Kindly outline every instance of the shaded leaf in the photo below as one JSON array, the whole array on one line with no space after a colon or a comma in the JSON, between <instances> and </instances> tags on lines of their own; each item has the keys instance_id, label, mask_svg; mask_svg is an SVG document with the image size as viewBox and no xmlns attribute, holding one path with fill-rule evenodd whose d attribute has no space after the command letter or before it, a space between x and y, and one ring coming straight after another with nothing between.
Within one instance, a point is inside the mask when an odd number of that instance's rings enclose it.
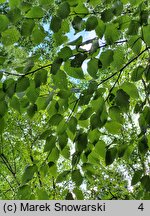
<instances>
[{"instance_id":1,"label":"shaded leaf","mask_svg":"<svg viewBox=\"0 0 150 216\"><path fill-rule=\"evenodd\" d=\"M62 2L59 6L57 13L58 17L61 17L61 19L64 19L68 17L70 12L70 6L68 2L66 1L64 2Z\"/></svg>"},{"instance_id":2,"label":"shaded leaf","mask_svg":"<svg viewBox=\"0 0 150 216\"><path fill-rule=\"evenodd\" d=\"M97 27L98 23L98 21L96 17L95 16L91 16L87 19L86 24L86 30L89 31L93 30Z\"/></svg>"},{"instance_id":3,"label":"shaded leaf","mask_svg":"<svg viewBox=\"0 0 150 216\"><path fill-rule=\"evenodd\" d=\"M87 65L88 67L87 66L87 70L89 74L89 75L95 79L99 78L98 77L97 75L99 67L99 59L95 58L94 58L90 60Z\"/></svg>"},{"instance_id":4,"label":"shaded leaf","mask_svg":"<svg viewBox=\"0 0 150 216\"><path fill-rule=\"evenodd\" d=\"M53 16L51 21L50 28L54 33L58 32L60 30L62 22L62 19L61 18L57 16Z\"/></svg>"},{"instance_id":5,"label":"shaded leaf","mask_svg":"<svg viewBox=\"0 0 150 216\"><path fill-rule=\"evenodd\" d=\"M3 44L7 46L7 45L11 45L18 41L21 35L20 34L18 30L14 27L10 27L10 28L2 32L2 40Z\"/></svg>"},{"instance_id":6,"label":"shaded leaf","mask_svg":"<svg viewBox=\"0 0 150 216\"><path fill-rule=\"evenodd\" d=\"M72 180L74 183L75 181L76 186L80 186L81 185L83 181L83 177L80 172L80 170L76 169L78 170L73 170L71 174Z\"/></svg>"},{"instance_id":7,"label":"shaded leaf","mask_svg":"<svg viewBox=\"0 0 150 216\"><path fill-rule=\"evenodd\" d=\"M44 152L49 152L47 151L51 152L52 150L56 145L56 137L52 135L46 138L46 143L44 147Z\"/></svg>"},{"instance_id":8,"label":"shaded leaf","mask_svg":"<svg viewBox=\"0 0 150 216\"><path fill-rule=\"evenodd\" d=\"M67 171L64 171L58 175L57 179L56 180L57 183L60 183L66 180L67 176L70 174L70 170L65 170Z\"/></svg>"},{"instance_id":9,"label":"shaded leaf","mask_svg":"<svg viewBox=\"0 0 150 216\"><path fill-rule=\"evenodd\" d=\"M85 109L82 113L79 118L79 120L85 120L89 118L91 116L92 112L92 108L89 107Z\"/></svg>"},{"instance_id":10,"label":"shaded leaf","mask_svg":"<svg viewBox=\"0 0 150 216\"><path fill-rule=\"evenodd\" d=\"M16 88L16 92L23 92L29 87L30 83L29 78L27 77L22 77L17 80Z\"/></svg>"},{"instance_id":11,"label":"shaded leaf","mask_svg":"<svg viewBox=\"0 0 150 216\"><path fill-rule=\"evenodd\" d=\"M142 185L144 189L148 192L150 192L150 176L146 175L142 177L141 182Z\"/></svg>"},{"instance_id":12,"label":"shaded leaf","mask_svg":"<svg viewBox=\"0 0 150 216\"><path fill-rule=\"evenodd\" d=\"M44 15L44 13L41 7L39 6L34 6L26 13L26 17L29 18L37 18L35 19L42 18Z\"/></svg>"},{"instance_id":13,"label":"shaded leaf","mask_svg":"<svg viewBox=\"0 0 150 216\"><path fill-rule=\"evenodd\" d=\"M137 170L136 172L135 170L133 177L132 178L131 185L133 185L137 184L140 180L142 176L143 172L143 170Z\"/></svg>"},{"instance_id":14,"label":"shaded leaf","mask_svg":"<svg viewBox=\"0 0 150 216\"><path fill-rule=\"evenodd\" d=\"M37 172L37 166L35 165L30 165L32 166L28 166L26 167L24 172L22 176L22 183L24 184L28 182L33 179L34 174Z\"/></svg>"},{"instance_id":15,"label":"shaded leaf","mask_svg":"<svg viewBox=\"0 0 150 216\"><path fill-rule=\"evenodd\" d=\"M116 159L117 153L117 148L115 147L113 147L108 149L107 148L105 160L106 166L109 165L111 165L114 161Z\"/></svg>"}]
</instances>

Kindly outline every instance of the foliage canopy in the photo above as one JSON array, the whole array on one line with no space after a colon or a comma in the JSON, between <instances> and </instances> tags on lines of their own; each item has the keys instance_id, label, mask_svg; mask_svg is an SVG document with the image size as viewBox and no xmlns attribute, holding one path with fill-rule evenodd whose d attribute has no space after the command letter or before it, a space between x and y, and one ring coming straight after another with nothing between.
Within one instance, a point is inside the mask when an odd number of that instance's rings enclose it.
<instances>
[{"instance_id":1,"label":"foliage canopy","mask_svg":"<svg viewBox=\"0 0 150 216\"><path fill-rule=\"evenodd\" d=\"M150 85L150 6L148 0L60 0L35 0L31 1L25 0L0 0L0 142L0 199L150 199Z\"/></svg>"}]
</instances>

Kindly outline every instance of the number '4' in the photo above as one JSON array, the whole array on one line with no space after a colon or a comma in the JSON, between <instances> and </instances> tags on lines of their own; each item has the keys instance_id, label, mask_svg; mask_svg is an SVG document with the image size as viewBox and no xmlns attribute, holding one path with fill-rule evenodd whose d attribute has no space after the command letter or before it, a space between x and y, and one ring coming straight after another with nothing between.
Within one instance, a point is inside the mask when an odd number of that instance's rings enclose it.
<instances>
[{"instance_id":1,"label":"number '4'","mask_svg":"<svg viewBox=\"0 0 150 216\"><path fill-rule=\"evenodd\" d=\"M143 203L141 203L138 208L139 210L143 211L144 209Z\"/></svg>"}]
</instances>

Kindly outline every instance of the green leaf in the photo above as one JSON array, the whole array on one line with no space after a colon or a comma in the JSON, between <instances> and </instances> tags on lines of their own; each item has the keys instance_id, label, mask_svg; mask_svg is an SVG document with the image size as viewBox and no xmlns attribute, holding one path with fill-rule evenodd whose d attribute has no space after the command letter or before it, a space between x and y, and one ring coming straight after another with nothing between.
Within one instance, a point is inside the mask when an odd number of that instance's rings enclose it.
<instances>
[{"instance_id":1,"label":"green leaf","mask_svg":"<svg viewBox=\"0 0 150 216\"><path fill-rule=\"evenodd\" d=\"M136 6L140 4L142 1L143 0L129 0L129 1L132 6Z\"/></svg>"},{"instance_id":2,"label":"green leaf","mask_svg":"<svg viewBox=\"0 0 150 216\"><path fill-rule=\"evenodd\" d=\"M66 128L64 126L65 130L64 129L63 133L59 133L58 136L58 141L60 149L63 150L67 144L68 142L68 136L66 132ZM61 121L64 123L67 125L65 122L66 121ZM63 128L62 129L63 131Z\"/></svg>"},{"instance_id":3,"label":"green leaf","mask_svg":"<svg viewBox=\"0 0 150 216\"><path fill-rule=\"evenodd\" d=\"M30 118L34 118L33 117L35 114L37 110L37 105L36 104L32 104L28 107L27 112L27 113Z\"/></svg>"},{"instance_id":4,"label":"green leaf","mask_svg":"<svg viewBox=\"0 0 150 216\"><path fill-rule=\"evenodd\" d=\"M6 113L8 110L8 106L5 100L1 101L0 102L0 117L3 117Z\"/></svg>"},{"instance_id":5,"label":"green leaf","mask_svg":"<svg viewBox=\"0 0 150 216\"><path fill-rule=\"evenodd\" d=\"M95 58L93 58L88 62L87 66L87 70L90 76L94 78L95 79L99 78L98 77L97 72L98 74L99 64L99 59Z\"/></svg>"},{"instance_id":6,"label":"green leaf","mask_svg":"<svg viewBox=\"0 0 150 216\"><path fill-rule=\"evenodd\" d=\"M84 196L82 192L83 191L78 188L74 188L73 192L75 195L78 201L79 200L84 200Z\"/></svg>"},{"instance_id":7,"label":"green leaf","mask_svg":"<svg viewBox=\"0 0 150 216\"><path fill-rule=\"evenodd\" d=\"M47 80L47 74L48 74L47 70L42 69L40 70L37 72L36 72L34 77L35 85L36 88L40 87L42 84L46 84Z\"/></svg>"},{"instance_id":8,"label":"green leaf","mask_svg":"<svg viewBox=\"0 0 150 216\"><path fill-rule=\"evenodd\" d=\"M146 106L145 105L143 112L143 117L144 117L146 122L149 127L150 125L150 107Z\"/></svg>"},{"instance_id":9,"label":"green leaf","mask_svg":"<svg viewBox=\"0 0 150 216\"><path fill-rule=\"evenodd\" d=\"M144 189L148 192L150 192L150 176L146 175L142 177L141 182L142 185Z\"/></svg>"},{"instance_id":10,"label":"green leaf","mask_svg":"<svg viewBox=\"0 0 150 216\"><path fill-rule=\"evenodd\" d=\"M24 184L28 182L33 179L34 174L37 172L37 167L34 163L34 165L28 166L26 167L24 172L22 176L22 183Z\"/></svg>"},{"instance_id":11,"label":"green leaf","mask_svg":"<svg viewBox=\"0 0 150 216\"><path fill-rule=\"evenodd\" d=\"M143 36L144 40L148 47L149 45L150 47L150 39L149 35L150 29L150 25L145 25L147 26L143 26Z\"/></svg>"},{"instance_id":12,"label":"green leaf","mask_svg":"<svg viewBox=\"0 0 150 216\"><path fill-rule=\"evenodd\" d=\"M82 19L80 16L75 16L72 22L72 25L76 32L78 32L82 30L84 21Z\"/></svg>"},{"instance_id":13,"label":"green leaf","mask_svg":"<svg viewBox=\"0 0 150 216\"><path fill-rule=\"evenodd\" d=\"M97 129L93 129L95 130L90 130L88 134L88 138L91 143L97 143L99 139L101 134L99 130Z\"/></svg>"},{"instance_id":14,"label":"green leaf","mask_svg":"<svg viewBox=\"0 0 150 216\"><path fill-rule=\"evenodd\" d=\"M108 9L104 10L101 14L101 18L103 22L108 22L112 20L113 16L114 16L113 11L112 9Z\"/></svg>"},{"instance_id":15,"label":"green leaf","mask_svg":"<svg viewBox=\"0 0 150 216\"><path fill-rule=\"evenodd\" d=\"M142 176L143 172L143 170L138 170L136 171L135 171L133 176L132 179L131 184L132 186L138 183L140 180Z\"/></svg>"},{"instance_id":16,"label":"green leaf","mask_svg":"<svg viewBox=\"0 0 150 216\"><path fill-rule=\"evenodd\" d=\"M16 92L23 92L30 86L30 82L28 77L22 77L17 80L16 88Z\"/></svg>"},{"instance_id":17,"label":"green leaf","mask_svg":"<svg viewBox=\"0 0 150 216\"><path fill-rule=\"evenodd\" d=\"M40 19L41 18L44 16L44 12L40 6L33 6L27 13L25 16L28 18Z\"/></svg>"},{"instance_id":18,"label":"green leaf","mask_svg":"<svg viewBox=\"0 0 150 216\"><path fill-rule=\"evenodd\" d=\"M138 99L139 97L139 95L137 87L132 83L128 82L124 82L121 87L121 89L122 89L131 97L135 99Z\"/></svg>"},{"instance_id":19,"label":"green leaf","mask_svg":"<svg viewBox=\"0 0 150 216\"><path fill-rule=\"evenodd\" d=\"M104 34L105 30L105 26L106 27L104 23L101 19L98 19L98 24L95 30L96 34L99 38L102 38Z\"/></svg>"},{"instance_id":20,"label":"green leaf","mask_svg":"<svg viewBox=\"0 0 150 216\"><path fill-rule=\"evenodd\" d=\"M34 60L33 62L30 58L25 65L25 67L23 69L23 73L28 73L30 70L31 72L31 70L34 66Z\"/></svg>"},{"instance_id":21,"label":"green leaf","mask_svg":"<svg viewBox=\"0 0 150 216\"><path fill-rule=\"evenodd\" d=\"M49 197L46 191L42 189L37 189L37 192L38 200L49 200Z\"/></svg>"},{"instance_id":22,"label":"green leaf","mask_svg":"<svg viewBox=\"0 0 150 216\"><path fill-rule=\"evenodd\" d=\"M87 55L82 53L77 53L79 54L75 55L74 59L73 59L70 61L71 65L71 67L76 68L80 68L81 67L83 62L87 57Z\"/></svg>"},{"instance_id":23,"label":"green leaf","mask_svg":"<svg viewBox=\"0 0 150 216\"><path fill-rule=\"evenodd\" d=\"M55 126L59 124L63 119L63 116L60 114L56 114L54 115L50 118L49 123L51 125L55 125Z\"/></svg>"},{"instance_id":24,"label":"green leaf","mask_svg":"<svg viewBox=\"0 0 150 216\"><path fill-rule=\"evenodd\" d=\"M87 107L82 113L79 118L79 120L84 120L88 119L91 115L93 110L92 109L91 107Z\"/></svg>"},{"instance_id":25,"label":"green leaf","mask_svg":"<svg viewBox=\"0 0 150 216\"><path fill-rule=\"evenodd\" d=\"M121 133L122 125L119 123L115 121L108 121L105 125L105 127L109 133L114 134L120 134Z\"/></svg>"},{"instance_id":26,"label":"green leaf","mask_svg":"<svg viewBox=\"0 0 150 216\"><path fill-rule=\"evenodd\" d=\"M52 150L56 145L56 137L52 135L46 138L46 143L44 147L44 152L51 152Z\"/></svg>"},{"instance_id":27,"label":"green leaf","mask_svg":"<svg viewBox=\"0 0 150 216\"><path fill-rule=\"evenodd\" d=\"M141 154L146 154L146 153L149 149L147 136L146 138L145 134L142 138L141 137L138 143L138 149Z\"/></svg>"},{"instance_id":28,"label":"green leaf","mask_svg":"<svg viewBox=\"0 0 150 216\"><path fill-rule=\"evenodd\" d=\"M30 102L34 104L36 101L39 95L39 89L35 89L34 87L30 87L27 92L26 94L28 99L29 99Z\"/></svg>"},{"instance_id":29,"label":"green leaf","mask_svg":"<svg viewBox=\"0 0 150 216\"><path fill-rule=\"evenodd\" d=\"M20 102L18 98L19 97L13 96L11 100L10 101L10 106L16 110L20 113Z\"/></svg>"},{"instance_id":30,"label":"green leaf","mask_svg":"<svg viewBox=\"0 0 150 216\"><path fill-rule=\"evenodd\" d=\"M9 24L9 21L6 15L2 15L1 13L0 18L0 33L6 30Z\"/></svg>"},{"instance_id":31,"label":"green leaf","mask_svg":"<svg viewBox=\"0 0 150 216\"><path fill-rule=\"evenodd\" d=\"M18 30L14 27L10 27L10 28L2 32L2 41L5 46L11 45L15 43L19 40L20 36L21 36Z\"/></svg>"},{"instance_id":32,"label":"green leaf","mask_svg":"<svg viewBox=\"0 0 150 216\"><path fill-rule=\"evenodd\" d=\"M51 22L50 26L50 30L51 30L55 33L59 31L61 27L62 21L62 19L61 18L57 16L53 16Z\"/></svg>"},{"instance_id":33,"label":"green leaf","mask_svg":"<svg viewBox=\"0 0 150 216\"><path fill-rule=\"evenodd\" d=\"M97 27L98 23L98 21L96 17L95 16L91 16L87 19L86 24L86 30L89 31L93 30Z\"/></svg>"},{"instance_id":34,"label":"green leaf","mask_svg":"<svg viewBox=\"0 0 150 216\"><path fill-rule=\"evenodd\" d=\"M128 30L127 34L130 35L137 35L138 34L139 26L139 22L136 20L131 20Z\"/></svg>"},{"instance_id":35,"label":"green leaf","mask_svg":"<svg viewBox=\"0 0 150 216\"><path fill-rule=\"evenodd\" d=\"M76 167L80 160L80 155L81 153L77 151L73 153L75 154L72 155L72 167Z\"/></svg>"},{"instance_id":36,"label":"green leaf","mask_svg":"<svg viewBox=\"0 0 150 216\"><path fill-rule=\"evenodd\" d=\"M117 70L120 70L123 66L125 62L125 54L123 49L119 47L120 48L118 48L114 51L113 58L113 65L116 69L117 67Z\"/></svg>"},{"instance_id":37,"label":"green leaf","mask_svg":"<svg viewBox=\"0 0 150 216\"><path fill-rule=\"evenodd\" d=\"M129 96L126 92L121 89L119 89L116 94L115 100L117 107L118 105L123 112L127 112L129 108Z\"/></svg>"},{"instance_id":38,"label":"green leaf","mask_svg":"<svg viewBox=\"0 0 150 216\"><path fill-rule=\"evenodd\" d=\"M119 39L119 33L116 25L111 23L109 24L107 24L106 27L105 33L105 37L107 44L112 44Z\"/></svg>"},{"instance_id":39,"label":"green leaf","mask_svg":"<svg viewBox=\"0 0 150 216\"><path fill-rule=\"evenodd\" d=\"M77 128L77 119L76 118L72 116L70 119L70 121L68 123L68 127L70 131L74 134L76 132Z\"/></svg>"},{"instance_id":40,"label":"green leaf","mask_svg":"<svg viewBox=\"0 0 150 216\"><path fill-rule=\"evenodd\" d=\"M8 10L7 17L10 19L8 20L14 24L18 22L20 22L18 21L22 18L20 9L16 8L13 9L9 11Z\"/></svg>"},{"instance_id":41,"label":"green leaf","mask_svg":"<svg viewBox=\"0 0 150 216\"><path fill-rule=\"evenodd\" d=\"M30 200L31 198L32 191L30 186L28 185L22 185L24 186L20 186L18 189L17 194L17 199L22 200Z\"/></svg>"},{"instance_id":42,"label":"green leaf","mask_svg":"<svg viewBox=\"0 0 150 216\"><path fill-rule=\"evenodd\" d=\"M59 158L60 154L60 153L59 149L56 147L54 147L51 152L49 156L49 161L53 162L53 167L51 167L51 173L52 171L55 176L57 169L55 162L56 164ZM50 168L50 164L48 164L49 166Z\"/></svg>"},{"instance_id":43,"label":"green leaf","mask_svg":"<svg viewBox=\"0 0 150 216\"><path fill-rule=\"evenodd\" d=\"M117 148L115 147L113 147L108 149L107 148L105 160L106 166L109 165L111 165L114 161L116 159L117 153Z\"/></svg>"},{"instance_id":44,"label":"green leaf","mask_svg":"<svg viewBox=\"0 0 150 216\"><path fill-rule=\"evenodd\" d=\"M33 29L31 38L32 40L35 44L39 44L42 43L46 35L46 34L43 27L39 25L36 25Z\"/></svg>"},{"instance_id":45,"label":"green leaf","mask_svg":"<svg viewBox=\"0 0 150 216\"><path fill-rule=\"evenodd\" d=\"M73 195L71 192L68 192L65 198L65 200L74 200Z\"/></svg>"},{"instance_id":46,"label":"green leaf","mask_svg":"<svg viewBox=\"0 0 150 216\"><path fill-rule=\"evenodd\" d=\"M30 19L25 20L22 24L21 31L21 35L26 37L30 36L35 25L35 24L34 20Z\"/></svg>"},{"instance_id":47,"label":"green leaf","mask_svg":"<svg viewBox=\"0 0 150 216\"><path fill-rule=\"evenodd\" d=\"M9 4L10 8L14 8L19 6L21 1L22 0L9 0Z\"/></svg>"},{"instance_id":48,"label":"green leaf","mask_svg":"<svg viewBox=\"0 0 150 216\"><path fill-rule=\"evenodd\" d=\"M143 66L138 66L138 67L134 69L131 75L131 80L134 82L139 81L141 78L142 80L142 76L144 72L145 68L141 67Z\"/></svg>"},{"instance_id":49,"label":"green leaf","mask_svg":"<svg viewBox=\"0 0 150 216\"><path fill-rule=\"evenodd\" d=\"M65 132L67 128L67 124L64 118L58 125L57 128L57 134L60 135L64 133L65 133ZM67 143L66 142L66 144L67 144Z\"/></svg>"},{"instance_id":50,"label":"green leaf","mask_svg":"<svg viewBox=\"0 0 150 216\"><path fill-rule=\"evenodd\" d=\"M2 134L4 130L5 126L5 122L4 118L0 117L0 134Z\"/></svg>"},{"instance_id":51,"label":"green leaf","mask_svg":"<svg viewBox=\"0 0 150 216\"><path fill-rule=\"evenodd\" d=\"M148 65L145 70L144 73L145 77L147 82L150 81L150 66Z\"/></svg>"},{"instance_id":52,"label":"green leaf","mask_svg":"<svg viewBox=\"0 0 150 216\"><path fill-rule=\"evenodd\" d=\"M51 74L55 75L60 69L61 63L62 65L63 59L58 57L56 58L55 58L51 67Z\"/></svg>"},{"instance_id":53,"label":"green leaf","mask_svg":"<svg viewBox=\"0 0 150 216\"><path fill-rule=\"evenodd\" d=\"M68 45L75 46L79 46L82 42L83 37L81 36L78 37L78 38L73 41L69 42Z\"/></svg>"},{"instance_id":54,"label":"green leaf","mask_svg":"<svg viewBox=\"0 0 150 216\"><path fill-rule=\"evenodd\" d=\"M77 79L84 79L84 74L82 68L79 68L71 67L71 63L72 62L68 61L66 63L65 61L64 68L65 72L70 76Z\"/></svg>"},{"instance_id":55,"label":"green leaf","mask_svg":"<svg viewBox=\"0 0 150 216\"><path fill-rule=\"evenodd\" d=\"M56 33L52 35L54 36L53 37L57 47L58 46L59 46L63 44L68 41L68 38L65 34L64 36L64 32L63 34L61 30Z\"/></svg>"},{"instance_id":56,"label":"green leaf","mask_svg":"<svg viewBox=\"0 0 150 216\"><path fill-rule=\"evenodd\" d=\"M104 141L101 140L97 142L95 146L95 150L98 155L104 159L105 159L106 153L106 145Z\"/></svg>"},{"instance_id":57,"label":"green leaf","mask_svg":"<svg viewBox=\"0 0 150 216\"><path fill-rule=\"evenodd\" d=\"M93 130L97 128L101 127L101 124L99 115L98 115L94 113L90 118L90 124L91 130Z\"/></svg>"},{"instance_id":58,"label":"green leaf","mask_svg":"<svg viewBox=\"0 0 150 216\"><path fill-rule=\"evenodd\" d=\"M16 84L15 80L11 78L7 79L6 79L3 84L3 90L8 96L9 97L11 98L15 92Z\"/></svg>"},{"instance_id":59,"label":"green leaf","mask_svg":"<svg viewBox=\"0 0 150 216\"><path fill-rule=\"evenodd\" d=\"M40 136L39 139L41 140L45 140L48 136L52 134L52 130L50 129L45 130Z\"/></svg>"},{"instance_id":60,"label":"green leaf","mask_svg":"<svg viewBox=\"0 0 150 216\"><path fill-rule=\"evenodd\" d=\"M60 4L57 12L57 16L61 18L62 19L64 19L68 17L70 13L70 6L68 2L66 1L64 2L63 2Z\"/></svg>"},{"instance_id":61,"label":"green leaf","mask_svg":"<svg viewBox=\"0 0 150 216\"><path fill-rule=\"evenodd\" d=\"M127 143L119 145L118 150L118 157L120 158L124 156L128 149L128 145L125 144Z\"/></svg>"},{"instance_id":62,"label":"green leaf","mask_svg":"<svg viewBox=\"0 0 150 216\"><path fill-rule=\"evenodd\" d=\"M149 11L147 10L142 10L140 13L140 25L146 26L147 24L148 26L148 23Z\"/></svg>"},{"instance_id":63,"label":"green leaf","mask_svg":"<svg viewBox=\"0 0 150 216\"><path fill-rule=\"evenodd\" d=\"M121 115L121 111L119 107L115 106L111 106L109 109L109 115L112 120L122 124L123 122L123 116Z\"/></svg>"},{"instance_id":64,"label":"green leaf","mask_svg":"<svg viewBox=\"0 0 150 216\"><path fill-rule=\"evenodd\" d=\"M79 169L75 170L73 170L71 174L72 181L75 182L76 186L80 186L82 184L83 180L83 176L81 174Z\"/></svg>"},{"instance_id":65,"label":"green leaf","mask_svg":"<svg viewBox=\"0 0 150 216\"><path fill-rule=\"evenodd\" d=\"M76 138L75 136L76 144L76 150L79 152L81 152L87 148L88 141L87 136L87 134L85 133L81 133L83 134L77 134Z\"/></svg>"},{"instance_id":66,"label":"green leaf","mask_svg":"<svg viewBox=\"0 0 150 216\"><path fill-rule=\"evenodd\" d=\"M137 35L133 36L132 36L129 41L129 44L134 53L138 55L140 53L142 46L142 42L141 38Z\"/></svg>"},{"instance_id":67,"label":"green leaf","mask_svg":"<svg viewBox=\"0 0 150 216\"><path fill-rule=\"evenodd\" d=\"M119 1L116 1L113 5L112 9L113 7L113 13L117 16L119 16L121 13L123 9L123 3Z\"/></svg>"},{"instance_id":68,"label":"green leaf","mask_svg":"<svg viewBox=\"0 0 150 216\"><path fill-rule=\"evenodd\" d=\"M78 5L74 8L74 12L78 14L81 14L83 17L87 15L88 14L89 14L88 8L87 8L83 2L80 1L76 4Z\"/></svg>"},{"instance_id":69,"label":"green leaf","mask_svg":"<svg viewBox=\"0 0 150 216\"><path fill-rule=\"evenodd\" d=\"M108 49L108 50L105 51L101 53L100 58L100 60L102 63L103 68L107 68L109 65L110 67L110 65L113 60L113 56L114 52L113 51Z\"/></svg>"},{"instance_id":70,"label":"green leaf","mask_svg":"<svg viewBox=\"0 0 150 216\"><path fill-rule=\"evenodd\" d=\"M70 174L70 170L66 170L64 171L58 175L57 179L56 180L57 183L60 183L66 180L67 176Z\"/></svg>"},{"instance_id":71,"label":"green leaf","mask_svg":"<svg viewBox=\"0 0 150 216\"><path fill-rule=\"evenodd\" d=\"M68 88L68 82L66 74L63 72L65 71L59 70L56 75L53 75L52 78L54 83L56 87L60 89L64 89Z\"/></svg>"},{"instance_id":72,"label":"green leaf","mask_svg":"<svg viewBox=\"0 0 150 216\"><path fill-rule=\"evenodd\" d=\"M61 151L61 155L66 159L70 159L70 150L69 146L65 146L63 150Z\"/></svg>"},{"instance_id":73,"label":"green leaf","mask_svg":"<svg viewBox=\"0 0 150 216\"><path fill-rule=\"evenodd\" d=\"M73 54L72 50L67 46L63 48L62 48L58 54L59 57L65 61L69 59Z\"/></svg>"}]
</instances>

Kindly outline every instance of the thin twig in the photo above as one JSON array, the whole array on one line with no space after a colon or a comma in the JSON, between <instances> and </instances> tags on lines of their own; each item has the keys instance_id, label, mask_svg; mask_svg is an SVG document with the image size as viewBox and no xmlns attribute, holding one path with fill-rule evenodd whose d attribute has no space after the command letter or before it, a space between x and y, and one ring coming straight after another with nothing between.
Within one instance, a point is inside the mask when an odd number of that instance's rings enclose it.
<instances>
[{"instance_id":1,"label":"thin twig","mask_svg":"<svg viewBox=\"0 0 150 216\"><path fill-rule=\"evenodd\" d=\"M36 73L38 71L47 67L49 67L53 64L46 64L48 65L41 66L41 67L27 73L24 74L20 73L22 74L18 73L12 73L7 71L1 70L0 69L0 73L3 73L9 75L22 77L32 74Z\"/></svg>"}]
</instances>

